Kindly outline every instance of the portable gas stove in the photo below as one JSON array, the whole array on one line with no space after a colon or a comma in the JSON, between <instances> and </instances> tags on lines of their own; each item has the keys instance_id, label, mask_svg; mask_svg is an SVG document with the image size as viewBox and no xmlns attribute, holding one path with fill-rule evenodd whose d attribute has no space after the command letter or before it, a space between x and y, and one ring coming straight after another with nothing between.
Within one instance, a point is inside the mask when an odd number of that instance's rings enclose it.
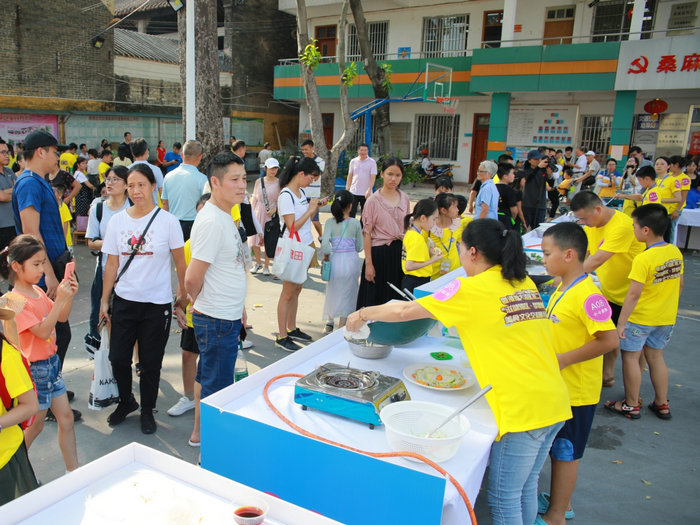
<instances>
[{"instance_id":1,"label":"portable gas stove","mask_svg":"<svg viewBox=\"0 0 700 525\"><path fill-rule=\"evenodd\" d=\"M379 414L382 408L390 403L411 399L404 384L400 379L383 375L378 372L361 370L331 363L327 363L296 382L293 400L305 410L309 407L367 423L372 430L375 425L381 425Z\"/></svg>"}]
</instances>

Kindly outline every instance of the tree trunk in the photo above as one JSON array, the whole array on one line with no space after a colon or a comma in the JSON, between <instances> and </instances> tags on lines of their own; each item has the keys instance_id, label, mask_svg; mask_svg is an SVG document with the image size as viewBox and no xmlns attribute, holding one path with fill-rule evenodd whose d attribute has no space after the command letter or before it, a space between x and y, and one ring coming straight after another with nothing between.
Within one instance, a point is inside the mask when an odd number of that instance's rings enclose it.
<instances>
[{"instance_id":1,"label":"tree trunk","mask_svg":"<svg viewBox=\"0 0 700 525\"><path fill-rule=\"evenodd\" d=\"M379 66L372 52L365 18L361 0L349 0L356 28L357 37L365 70L372 84L375 98L380 99L389 98L389 93L384 84L386 76L384 69ZM374 111L374 118L377 128L377 138L380 152L384 155L393 154L390 131L390 104L386 103Z\"/></svg>"},{"instance_id":2,"label":"tree trunk","mask_svg":"<svg viewBox=\"0 0 700 525\"><path fill-rule=\"evenodd\" d=\"M340 138L329 151L326 145L323 132L322 115L320 104L320 99L313 69L300 61L300 68L304 82L312 139L314 141L316 153L326 161L326 167L322 177L321 192L324 196L333 194L338 161L340 156L352 139L357 124L350 117L350 112L348 108L348 88L341 80L345 67L345 38L347 19L348 0L344 0L339 22L337 56L339 70L340 96L340 108L344 126L344 130ZM310 41L308 33L308 23L305 0L296 0L297 8L297 35L299 56L303 53L306 46Z\"/></svg>"},{"instance_id":3,"label":"tree trunk","mask_svg":"<svg viewBox=\"0 0 700 525\"><path fill-rule=\"evenodd\" d=\"M204 154L199 169L204 171L212 157L221 151L224 145L223 116L220 95L218 47L217 40L217 0L196 0L195 5L195 75L196 100L195 104L196 138L202 145ZM186 130L186 9L181 9L178 13L178 25L180 72L182 91L182 106L183 128Z\"/></svg>"}]
</instances>

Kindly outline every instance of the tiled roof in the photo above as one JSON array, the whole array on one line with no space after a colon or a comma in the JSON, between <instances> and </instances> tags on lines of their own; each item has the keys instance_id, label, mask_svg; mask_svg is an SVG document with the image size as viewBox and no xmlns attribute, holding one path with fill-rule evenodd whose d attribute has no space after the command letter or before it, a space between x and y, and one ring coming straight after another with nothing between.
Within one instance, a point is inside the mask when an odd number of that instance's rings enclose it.
<instances>
[{"instance_id":1,"label":"tiled roof","mask_svg":"<svg viewBox=\"0 0 700 525\"><path fill-rule=\"evenodd\" d=\"M115 0L114 5L115 12L114 13L115 16L122 16L126 15L143 4L144 0ZM160 9L165 7L169 7L168 0L151 0L139 11L144 12Z\"/></svg>"}]
</instances>

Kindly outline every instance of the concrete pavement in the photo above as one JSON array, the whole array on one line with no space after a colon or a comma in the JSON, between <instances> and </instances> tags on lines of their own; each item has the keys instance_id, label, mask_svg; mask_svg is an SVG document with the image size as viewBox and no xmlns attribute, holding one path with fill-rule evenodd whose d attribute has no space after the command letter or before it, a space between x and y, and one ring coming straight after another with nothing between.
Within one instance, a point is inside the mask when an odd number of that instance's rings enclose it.
<instances>
[{"instance_id":1,"label":"concrete pavement","mask_svg":"<svg viewBox=\"0 0 700 525\"><path fill-rule=\"evenodd\" d=\"M586 453L580 465L579 481L573 502L576 515L575 524L609 524L700 523L700 481L697 470L700 465L699 425L695 403L700 402L699 389L700 361L697 348L700 336L700 258L697 254L686 254L685 286L676 329L669 347L665 353L670 375L670 403L674 419L663 422L645 408L640 419L632 422L599 407ZM87 408L92 368L83 344L89 310L89 288L96 261L83 243L75 248L81 284L70 318L73 336L64 368L64 375L68 388L77 394L72 406L82 411L84 420L76 424L79 460L84 464L133 441L158 449L189 462L196 462L198 450L187 445L193 418L192 411L180 417L169 417L166 412L182 395L179 341L179 331L174 322L164 359L156 418L159 431L149 436L141 434L138 411L116 428L110 428L105 421L113 406L98 412ZM251 374L289 354L273 346L276 329L276 305L281 282L258 274L248 276L248 294L246 302L250 322L253 326L250 336L256 347L246 352ZM65 472L56 437L56 423L47 423L44 430L32 446L30 457L38 477L45 483L57 479ZM324 323L321 317L325 287L318 268L311 272L300 298L298 319L300 328L317 338L321 338ZM622 398L622 383L619 362L615 387L603 390L601 401ZM476 505L477 515L481 523L489 523L485 484ZM412 200L433 194L431 186L409 189ZM653 398L648 374L645 375L641 392L646 404ZM546 463L540 483L541 490L548 490L550 466Z\"/></svg>"}]
</instances>

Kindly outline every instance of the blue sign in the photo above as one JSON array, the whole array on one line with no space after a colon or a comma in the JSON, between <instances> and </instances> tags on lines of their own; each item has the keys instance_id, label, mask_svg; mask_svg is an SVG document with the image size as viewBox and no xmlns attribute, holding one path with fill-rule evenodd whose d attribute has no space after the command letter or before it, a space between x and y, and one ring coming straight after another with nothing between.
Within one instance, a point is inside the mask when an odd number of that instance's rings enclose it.
<instances>
[{"instance_id":1,"label":"blue sign","mask_svg":"<svg viewBox=\"0 0 700 525\"><path fill-rule=\"evenodd\" d=\"M649 131L650 130L658 130L659 128L660 119L652 120L651 115L649 114L638 114L637 117L637 122L636 129L639 130Z\"/></svg>"},{"instance_id":2,"label":"blue sign","mask_svg":"<svg viewBox=\"0 0 700 525\"><path fill-rule=\"evenodd\" d=\"M398 50L398 58L401 59L410 59L411 55L411 47L399 47Z\"/></svg>"}]
</instances>

